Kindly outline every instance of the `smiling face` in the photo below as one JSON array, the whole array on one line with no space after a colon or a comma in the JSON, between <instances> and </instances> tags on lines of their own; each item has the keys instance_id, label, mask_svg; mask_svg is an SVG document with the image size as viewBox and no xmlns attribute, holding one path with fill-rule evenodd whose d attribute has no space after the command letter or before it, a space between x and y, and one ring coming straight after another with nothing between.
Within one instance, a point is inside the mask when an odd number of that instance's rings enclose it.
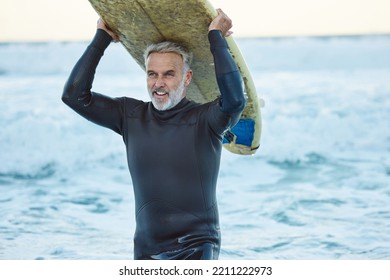
<instances>
[{"instance_id":1,"label":"smiling face","mask_svg":"<svg viewBox=\"0 0 390 280\"><path fill-rule=\"evenodd\" d=\"M147 84L148 91L152 102L155 108L161 111L170 109L177 105L186 95L186 89L190 82L192 77L192 71L189 70L184 73L185 69L182 56L176 53L171 52L161 53L154 52L149 55L146 62Z\"/></svg>"}]
</instances>

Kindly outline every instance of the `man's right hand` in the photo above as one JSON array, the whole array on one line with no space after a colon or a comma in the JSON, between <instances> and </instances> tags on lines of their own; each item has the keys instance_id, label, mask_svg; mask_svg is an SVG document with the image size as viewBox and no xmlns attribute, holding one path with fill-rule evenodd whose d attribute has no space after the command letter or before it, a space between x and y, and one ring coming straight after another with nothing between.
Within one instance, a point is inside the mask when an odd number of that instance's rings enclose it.
<instances>
[{"instance_id":1,"label":"man's right hand","mask_svg":"<svg viewBox=\"0 0 390 280\"><path fill-rule=\"evenodd\" d=\"M101 18L100 17L97 23L97 28L100 29L101 29L107 32L112 38L114 42L119 42L119 38L114 32L109 29Z\"/></svg>"}]
</instances>

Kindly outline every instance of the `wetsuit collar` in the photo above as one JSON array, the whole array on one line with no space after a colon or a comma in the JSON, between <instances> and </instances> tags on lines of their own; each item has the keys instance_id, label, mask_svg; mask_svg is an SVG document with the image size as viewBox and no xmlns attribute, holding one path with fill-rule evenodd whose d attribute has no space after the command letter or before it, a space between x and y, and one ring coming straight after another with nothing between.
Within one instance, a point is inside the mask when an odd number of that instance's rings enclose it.
<instances>
[{"instance_id":1,"label":"wetsuit collar","mask_svg":"<svg viewBox=\"0 0 390 280\"><path fill-rule=\"evenodd\" d=\"M190 102L185 96L177 105L170 109L161 111L157 110L153 105L151 101L149 105L153 108L152 109L153 115L157 118L161 120L167 120L173 117L177 114L181 112L183 108L185 108Z\"/></svg>"}]
</instances>

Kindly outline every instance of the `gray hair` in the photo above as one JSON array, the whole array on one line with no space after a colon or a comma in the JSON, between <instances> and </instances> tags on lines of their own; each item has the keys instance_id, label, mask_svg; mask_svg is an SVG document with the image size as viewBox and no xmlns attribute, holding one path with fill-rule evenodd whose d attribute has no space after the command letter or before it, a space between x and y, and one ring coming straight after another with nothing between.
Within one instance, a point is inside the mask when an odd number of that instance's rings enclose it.
<instances>
[{"instance_id":1,"label":"gray hair","mask_svg":"<svg viewBox=\"0 0 390 280\"><path fill-rule=\"evenodd\" d=\"M144 52L144 59L145 65L146 67L146 62L148 58L151 53L174 53L178 54L182 57L184 64L184 72L187 72L190 68L190 67L192 60L192 53L190 52L184 47L176 43L168 41L148 45Z\"/></svg>"}]
</instances>

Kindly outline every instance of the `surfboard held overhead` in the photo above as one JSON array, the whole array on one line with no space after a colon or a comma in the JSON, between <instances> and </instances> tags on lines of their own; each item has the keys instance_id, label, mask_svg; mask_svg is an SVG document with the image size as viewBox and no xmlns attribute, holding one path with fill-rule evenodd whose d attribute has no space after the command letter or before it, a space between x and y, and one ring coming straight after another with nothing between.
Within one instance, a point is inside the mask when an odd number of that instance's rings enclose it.
<instances>
[{"instance_id":1,"label":"surfboard held overhead","mask_svg":"<svg viewBox=\"0 0 390 280\"><path fill-rule=\"evenodd\" d=\"M200 103L208 102L214 100L220 95L215 75L213 60L208 40L208 27L211 21L217 16L217 12L207 0L190 0L182 1L160 0L89 0L92 6L111 30L118 34L120 41L137 63L144 69L144 62L143 53L147 45L167 40L179 43L186 47L193 55L192 68L194 75L187 92L187 98ZM260 145L261 127L261 113L255 86L245 61L238 47L233 38L229 35L226 39L232 55L242 75L247 100L247 104L244 110L240 121L232 130L227 132L224 141L224 147L231 152L239 154L254 154Z\"/></svg>"}]
</instances>

